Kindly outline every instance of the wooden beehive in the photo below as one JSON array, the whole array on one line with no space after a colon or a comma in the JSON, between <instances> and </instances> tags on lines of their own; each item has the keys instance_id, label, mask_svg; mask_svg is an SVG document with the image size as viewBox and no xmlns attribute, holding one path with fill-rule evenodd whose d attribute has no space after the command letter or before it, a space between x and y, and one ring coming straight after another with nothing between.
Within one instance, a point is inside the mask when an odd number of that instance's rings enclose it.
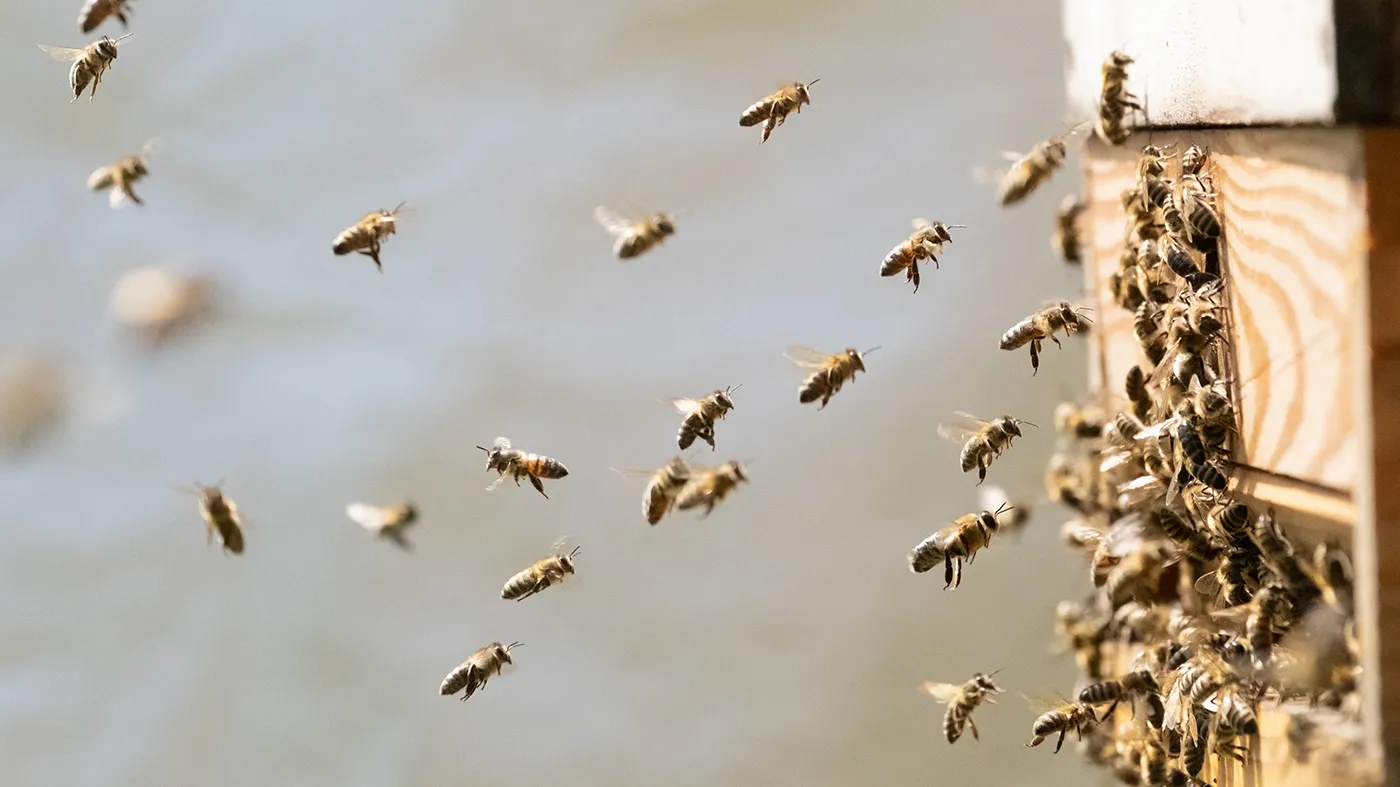
<instances>
[{"instance_id":1,"label":"wooden beehive","mask_svg":"<svg viewBox=\"0 0 1400 787\"><path fill-rule=\"evenodd\" d=\"M1233 382L1238 433L1232 441L1233 493L1253 507L1272 506L1300 542L1330 539L1350 549L1356 573L1358 628L1364 649L1362 686L1364 745L1338 769L1336 762L1291 763L1278 710L1260 710L1261 728L1250 767L1221 765L1216 784L1345 784L1400 781L1400 474L1400 434L1400 338L1400 99L1400 2L1390 0L1181 0L1171 3L1137 0L1064 0L1064 20L1071 51L1067 87L1073 122L1094 120L1101 63L1116 48L1134 57L1129 87L1147 102L1145 118L1125 145L1112 148L1093 138L1083 147L1087 291L1096 321L1090 368L1090 388L1120 405L1127 402L1121 384L1130 365L1147 363L1133 335L1132 316L1114 305L1106 285L1123 248L1124 219L1119 195L1137 180L1136 159L1144 144L1207 147L1223 230L1222 260L1229 306L1226 371Z\"/></svg>"}]
</instances>

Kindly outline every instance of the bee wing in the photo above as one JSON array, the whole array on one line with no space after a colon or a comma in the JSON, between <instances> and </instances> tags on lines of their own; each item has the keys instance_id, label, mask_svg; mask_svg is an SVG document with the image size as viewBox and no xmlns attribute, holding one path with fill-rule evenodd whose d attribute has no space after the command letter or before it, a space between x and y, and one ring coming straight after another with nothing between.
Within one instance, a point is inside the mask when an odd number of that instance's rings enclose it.
<instances>
[{"instance_id":1,"label":"bee wing","mask_svg":"<svg viewBox=\"0 0 1400 787\"><path fill-rule=\"evenodd\" d=\"M656 470L646 470L626 468L621 468L611 467L610 469L614 472L625 477L649 477L655 474Z\"/></svg>"},{"instance_id":2,"label":"bee wing","mask_svg":"<svg viewBox=\"0 0 1400 787\"><path fill-rule=\"evenodd\" d=\"M692 399L680 397L669 397L663 397L663 400L671 404L683 415L688 415L698 409L701 404L697 401Z\"/></svg>"},{"instance_id":3,"label":"bee wing","mask_svg":"<svg viewBox=\"0 0 1400 787\"><path fill-rule=\"evenodd\" d=\"M109 204L112 209L119 209L131 201L125 189L121 188L111 188L109 192Z\"/></svg>"},{"instance_id":4,"label":"bee wing","mask_svg":"<svg viewBox=\"0 0 1400 787\"><path fill-rule=\"evenodd\" d=\"M926 218L916 218L911 221L913 229L917 231L932 228L932 224Z\"/></svg>"},{"instance_id":5,"label":"bee wing","mask_svg":"<svg viewBox=\"0 0 1400 787\"><path fill-rule=\"evenodd\" d=\"M620 237L633 233L634 220L617 212L600 205L595 208L595 218L603 227L613 234Z\"/></svg>"},{"instance_id":6,"label":"bee wing","mask_svg":"<svg viewBox=\"0 0 1400 787\"><path fill-rule=\"evenodd\" d=\"M1003 505L1010 505L1011 501L1007 493L1001 486L988 485L980 488L978 505L981 509L994 512Z\"/></svg>"},{"instance_id":7,"label":"bee wing","mask_svg":"<svg viewBox=\"0 0 1400 787\"><path fill-rule=\"evenodd\" d=\"M977 435L979 430L969 428L963 425L948 423L940 423L937 428L938 435L943 438L950 441L961 443Z\"/></svg>"},{"instance_id":8,"label":"bee wing","mask_svg":"<svg viewBox=\"0 0 1400 787\"><path fill-rule=\"evenodd\" d=\"M1244 604L1213 611L1207 614L1219 625L1229 629L1234 633L1241 633L1248 617L1253 611L1253 604ZM1214 576L1213 573L1204 576Z\"/></svg>"},{"instance_id":9,"label":"bee wing","mask_svg":"<svg viewBox=\"0 0 1400 787\"><path fill-rule=\"evenodd\" d=\"M922 684L922 690L929 694L939 702L945 704L955 699L961 690L961 686L957 684L927 681Z\"/></svg>"},{"instance_id":10,"label":"bee wing","mask_svg":"<svg viewBox=\"0 0 1400 787\"><path fill-rule=\"evenodd\" d=\"M347 505L345 510L348 517L363 528L376 533L384 527L388 520L383 508L362 502L355 502Z\"/></svg>"},{"instance_id":11,"label":"bee wing","mask_svg":"<svg viewBox=\"0 0 1400 787\"><path fill-rule=\"evenodd\" d=\"M114 184L113 169L111 166L104 166L93 171L87 181L87 188L94 191L109 188Z\"/></svg>"},{"instance_id":12,"label":"bee wing","mask_svg":"<svg viewBox=\"0 0 1400 787\"><path fill-rule=\"evenodd\" d=\"M825 368L833 355L824 353L806 346L796 345L790 345L784 353L784 357L798 365L810 368Z\"/></svg>"},{"instance_id":13,"label":"bee wing","mask_svg":"<svg viewBox=\"0 0 1400 787\"><path fill-rule=\"evenodd\" d=\"M77 49L39 44L38 47L55 59L64 62L72 62L80 59L85 56L86 52L84 49Z\"/></svg>"},{"instance_id":14,"label":"bee wing","mask_svg":"<svg viewBox=\"0 0 1400 787\"><path fill-rule=\"evenodd\" d=\"M1221 591L1221 585L1217 571L1212 571L1199 577L1194 584L1194 588L1196 592L1209 597L1214 597Z\"/></svg>"},{"instance_id":15,"label":"bee wing","mask_svg":"<svg viewBox=\"0 0 1400 787\"><path fill-rule=\"evenodd\" d=\"M1142 545L1144 540L1145 526L1143 517L1139 514L1134 513L1122 517L1111 524L1103 539L1105 547L1109 554L1116 556L1126 555Z\"/></svg>"},{"instance_id":16,"label":"bee wing","mask_svg":"<svg viewBox=\"0 0 1400 787\"><path fill-rule=\"evenodd\" d=\"M385 531L382 533L397 546L407 552L412 552L412 543L408 541L401 527L395 527Z\"/></svg>"},{"instance_id":17,"label":"bee wing","mask_svg":"<svg viewBox=\"0 0 1400 787\"><path fill-rule=\"evenodd\" d=\"M497 437L493 442L493 447L502 450L509 450L511 447L511 443L506 437Z\"/></svg>"}]
</instances>

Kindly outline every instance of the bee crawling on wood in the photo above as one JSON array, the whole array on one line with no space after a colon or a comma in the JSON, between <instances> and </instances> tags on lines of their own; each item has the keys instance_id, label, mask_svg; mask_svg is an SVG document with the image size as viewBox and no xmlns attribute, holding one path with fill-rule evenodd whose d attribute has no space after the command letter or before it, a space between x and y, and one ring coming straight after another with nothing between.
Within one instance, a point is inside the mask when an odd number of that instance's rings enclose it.
<instances>
[{"instance_id":1,"label":"bee crawling on wood","mask_svg":"<svg viewBox=\"0 0 1400 787\"><path fill-rule=\"evenodd\" d=\"M503 599L521 601L553 585L562 583L567 576L575 573L574 559L580 550L578 546L566 554L561 552L563 541L555 543L555 552L548 557L540 560L513 576L504 586L501 595Z\"/></svg>"},{"instance_id":2,"label":"bee crawling on wood","mask_svg":"<svg viewBox=\"0 0 1400 787\"><path fill-rule=\"evenodd\" d=\"M963 562L971 563L981 549L989 547L992 536L1001 528L998 518L1012 508L1004 504L995 511L985 511L963 515L916 546L908 555L911 570L915 573L926 573L941 561L945 567L945 589L959 587Z\"/></svg>"},{"instance_id":3,"label":"bee crawling on wood","mask_svg":"<svg viewBox=\"0 0 1400 787\"><path fill-rule=\"evenodd\" d=\"M680 450L688 449L697 437L703 440L715 450L715 422L722 419L729 410L734 409L731 393L742 386L731 386L724 389L719 389L698 400L679 397L667 397L663 399L671 404L685 417L676 437Z\"/></svg>"},{"instance_id":4,"label":"bee crawling on wood","mask_svg":"<svg viewBox=\"0 0 1400 787\"><path fill-rule=\"evenodd\" d=\"M997 673L978 673L963 684L940 683L927 681L922 686L923 690L940 702L948 705L944 718L943 729L945 737L950 744L956 742L961 736L965 726L970 729L975 740L981 740L972 714L981 703L995 704L995 695L1002 691L991 679Z\"/></svg>"},{"instance_id":5,"label":"bee crawling on wood","mask_svg":"<svg viewBox=\"0 0 1400 787\"><path fill-rule=\"evenodd\" d=\"M1087 206L1079 197L1068 194L1061 203L1056 213L1053 233L1050 240L1050 244L1056 255L1067 265L1082 265L1084 245L1083 237L1079 229L1079 221Z\"/></svg>"},{"instance_id":6,"label":"bee crawling on wood","mask_svg":"<svg viewBox=\"0 0 1400 787\"><path fill-rule=\"evenodd\" d=\"M1142 106L1137 103L1136 96L1126 90L1127 66L1135 63L1133 59L1120 51L1113 51L1102 65L1102 84L1098 108L1098 117L1095 131L1106 144L1117 146L1127 140L1130 131L1123 122L1128 109L1142 111Z\"/></svg>"},{"instance_id":7,"label":"bee crawling on wood","mask_svg":"<svg viewBox=\"0 0 1400 787\"><path fill-rule=\"evenodd\" d=\"M703 506L702 519L707 517L719 503L735 490L740 483L747 483L749 479L744 464L736 460L714 467L694 467L689 481L680 489L675 498L675 507L681 511Z\"/></svg>"},{"instance_id":8,"label":"bee crawling on wood","mask_svg":"<svg viewBox=\"0 0 1400 787\"><path fill-rule=\"evenodd\" d=\"M198 504L200 515L205 520L209 544L217 536L224 551L236 555L243 554L245 544L243 528L236 504L222 493L220 485L206 486L196 483L190 487L198 496Z\"/></svg>"},{"instance_id":9,"label":"bee crawling on wood","mask_svg":"<svg viewBox=\"0 0 1400 787\"><path fill-rule=\"evenodd\" d=\"M853 382L856 373L866 371L863 361L864 356L873 353L881 347L874 347L862 352L850 347L838 354L826 354L807 347L794 345L787 349L785 356L795 364L813 370L800 386L799 401L804 404L820 400L819 410L824 408L832 397L848 382Z\"/></svg>"},{"instance_id":10,"label":"bee crawling on wood","mask_svg":"<svg viewBox=\"0 0 1400 787\"><path fill-rule=\"evenodd\" d=\"M440 685L440 694L446 696L465 690L460 700L465 701L478 691L484 688L490 677L501 674L503 667L513 663L510 653L514 648L522 646L522 642L513 642L508 646L496 641L479 649L464 662L449 673Z\"/></svg>"},{"instance_id":11,"label":"bee crawling on wood","mask_svg":"<svg viewBox=\"0 0 1400 787\"><path fill-rule=\"evenodd\" d=\"M147 158L158 144L158 139L147 140L139 154L125 157L113 164L99 168L92 173L87 182L87 187L93 191L109 190L109 205L114 209L120 208L128 201L142 206L142 201L135 193L133 187L136 182L148 175Z\"/></svg>"},{"instance_id":12,"label":"bee crawling on wood","mask_svg":"<svg viewBox=\"0 0 1400 787\"><path fill-rule=\"evenodd\" d=\"M890 277L902 272L906 272L906 280L914 285L914 293L918 290L920 282L919 263L923 260L931 261L938 267L937 254L941 253L944 244L951 242L950 228L965 228L965 225L946 225L941 222L930 222L926 219L918 218L913 220L914 232L903 242L892 250L883 261L880 271L881 277Z\"/></svg>"},{"instance_id":13,"label":"bee crawling on wood","mask_svg":"<svg viewBox=\"0 0 1400 787\"><path fill-rule=\"evenodd\" d=\"M1058 733L1058 738L1055 753L1059 752L1068 733L1072 730L1081 741L1084 734L1098 726L1099 719L1092 705L1067 702L1044 712L1033 723L1033 739L1026 747L1037 747L1047 738Z\"/></svg>"},{"instance_id":14,"label":"bee crawling on wood","mask_svg":"<svg viewBox=\"0 0 1400 787\"><path fill-rule=\"evenodd\" d=\"M346 506L346 514L354 522L378 538L389 540L404 551L411 551L412 546L406 537L406 532L417 520L418 512L413 503L409 502L394 506L380 506L354 501Z\"/></svg>"},{"instance_id":15,"label":"bee crawling on wood","mask_svg":"<svg viewBox=\"0 0 1400 787\"><path fill-rule=\"evenodd\" d=\"M112 65L118 54L118 43L133 34L128 33L116 39L105 36L81 49L76 49L38 44L40 49L59 61L72 63L70 71L70 87L74 96L71 102L77 100L85 88L91 83L90 101L95 97L95 93L104 73Z\"/></svg>"},{"instance_id":16,"label":"bee crawling on wood","mask_svg":"<svg viewBox=\"0 0 1400 787\"><path fill-rule=\"evenodd\" d=\"M1040 353L1044 340L1049 339L1059 347L1063 347L1055 334L1062 330L1067 335L1087 332L1089 321L1082 313L1088 307L1076 307L1068 301L1057 301L1028 316L1007 330L998 343L1000 348L1011 352L1029 344L1034 376L1038 372Z\"/></svg>"},{"instance_id":17,"label":"bee crawling on wood","mask_svg":"<svg viewBox=\"0 0 1400 787\"><path fill-rule=\"evenodd\" d=\"M390 235L396 234L396 216L406 203L402 202L391 210L381 210L368 213L352 226L342 232L334 239L332 248L335 255L342 256L353 252L357 252L371 258L382 274L382 264L379 256L382 245Z\"/></svg>"},{"instance_id":18,"label":"bee crawling on wood","mask_svg":"<svg viewBox=\"0 0 1400 787\"><path fill-rule=\"evenodd\" d=\"M568 469L560 462L550 457L526 452L512 448L510 441L504 437L497 437L491 449L476 446L487 454L487 470L497 470L500 475L486 490L492 491L508 477L512 477L518 487L522 477L527 477L535 488L548 500L541 479L559 479L568 476Z\"/></svg>"},{"instance_id":19,"label":"bee crawling on wood","mask_svg":"<svg viewBox=\"0 0 1400 787\"><path fill-rule=\"evenodd\" d=\"M78 17L78 22L82 33L90 33L109 17L115 17L125 28L129 26L127 16L130 12L129 5L131 0L87 0L80 11Z\"/></svg>"},{"instance_id":20,"label":"bee crawling on wood","mask_svg":"<svg viewBox=\"0 0 1400 787\"><path fill-rule=\"evenodd\" d=\"M938 433L947 440L964 443L960 455L960 467L963 472L968 472L975 467L979 470L979 486L986 477L986 471L994 459L1011 446L1013 438L1022 436L1021 425L1038 426L1030 422L1006 415L987 421L965 412L957 411L956 415L976 424L976 428L954 424L939 424Z\"/></svg>"},{"instance_id":21,"label":"bee crawling on wood","mask_svg":"<svg viewBox=\"0 0 1400 787\"><path fill-rule=\"evenodd\" d=\"M679 493L689 482L693 472L689 464L685 459L678 456L670 460L667 464L656 470L636 470L611 468L621 475L645 476L649 478L642 502L642 510L647 523L654 526L671 510Z\"/></svg>"},{"instance_id":22,"label":"bee crawling on wood","mask_svg":"<svg viewBox=\"0 0 1400 787\"><path fill-rule=\"evenodd\" d=\"M603 206L596 206L595 211L595 219L615 237L613 252L617 258L624 260L634 258L663 243L665 239L676 232L672 215L665 213L658 213L644 217L631 217L620 214Z\"/></svg>"},{"instance_id":23,"label":"bee crawling on wood","mask_svg":"<svg viewBox=\"0 0 1400 787\"><path fill-rule=\"evenodd\" d=\"M792 113L800 113L800 106L810 104L809 88L821 80L815 79L808 83L796 82L785 84L776 91L750 106L741 116L738 124L742 127L749 127L763 123L761 143L766 142L773 130L784 123L787 116Z\"/></svg>"}]
</instances>

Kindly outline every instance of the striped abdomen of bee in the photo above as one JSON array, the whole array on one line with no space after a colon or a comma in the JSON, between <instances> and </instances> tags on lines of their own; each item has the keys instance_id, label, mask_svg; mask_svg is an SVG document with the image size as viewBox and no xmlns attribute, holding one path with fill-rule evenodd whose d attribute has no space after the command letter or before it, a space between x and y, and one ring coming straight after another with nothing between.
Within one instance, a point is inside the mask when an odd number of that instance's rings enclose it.
<instances>
[{"instance_id":1,"label":"striped abdomen of bee","mask_svg":"<svg viewBox=\"0 0 1400 787\"><path fill-rule=\"evenodd\" d=\"M649 525L656 525L669 512L675 501L677 496L690 480L692 473L690 466L683 458L675 457L652 476L643 495L643 513Z\"/></svg>"},{"instance_id":2,"label":"striped abdomen of bee","mask_svg":"<svg viewBox=\"0 0 1400 787\"><path fill-rule=\"evenodd\" d=\"M78 18L78 22L83 33L89 33L95 29L110 16L115 16L125 28L129 25L126 14L130 12L126 7L130 0L87 0L80 11Z\"/></svg>"},{"instance_id":3,"label":"striped abdomen of bee","mask_svg":"<svg viewBox=\"0 0 1400 787\"><path fill-rule=\"evenodd\" d=\"M206 521L208 540L211 544L216 534L224 551L235 555L242 554L244 550L244 538L235 503L222 495L216 487L198 487L200 492L199 505L200 513Z\"/></svg>"},{"instance_id":4,"label":"striped abdomen of bee","mask_svg":"<svg viewBox=\"0 0 1400 787\"><path fill-rule=\"evenodd\" d=\"M1074 194L1065 197L1056 213L1054 229L1051 239L1051 247L1063 263L1071 265L1080 265L1083 260L1083 245L1078 226L1079 218L1088 206Z\"/></svg>"},{"instance_id":5,"label":"striped abdomen of bee","mask_svg":"<svg viewBox=\"0 0 1400 787\"><path fill-rule=\"evenodd\" d=\"M575 573L574 560L579 551L577 547L568 554L555 554L539 561L512 577L504 586L501 595L503 599L521 601L553 585L563 582L566 576Z\"/></svg>"},{"instance_id":6,"label":"striped abdomen of bee","mask_svg":"<svg viewBox=\"0 0 1400 787\"><path fill-rule=\"evenodd\" d=\"M1185 465L1191 476L1204 485L1216 490L1225 490L1228 485L1228 480L1221 471L1210 462L1205 446L1193 425L1187 419L1182 419L1177 428L1177 439L1186 460Z\"/></svg>"},{"instance_id":7,"label":"striped abdomen of bee","mask_svg":"<svg viewBox=\"0 0 1400 787\"><path fill-rule=\"evenodd\" d=\"M1054 138L1039 143L1028 153L1012 165L1002 178L998 187L998 200L1003 207L1019 203L1050 178L1061 165L1067 153L1067 146L1062 138Z\"/></svg>"},{"instance_id":8,"label":"striped abdomen of bee","mask_svg":"<svg viewBox=\"0 0 1400 787\"><path fill-rule=\"evenodd\" d=\"M1156 695L1159 690L1157 682L1149 671L1139 670L1130 673L1117 680L1104 681L1086 686L1079 695L1079 703L1086 705L1110 704L1100 719L1109 719L1121 701L1137 696Z\"/></svg>"},{"instance_id":9,"label":"striped abdomen of bee","mask_svg":"<svg viewBox=\"0 0 1400 787\"><path fill-rule=\"evenodd\" d=\"M440 695L445 696L454 694L459 691L465 691L460 700L465 701L479 690L483 689L490 677L500 674L504 666L513 663L510 652L514 648L520 646L524 643L514 642L509 645L494 642L477 650L471 657L449 673L440 685Z\"/></svg>"},{"instance_id":10,"label":"striped abdomen of bee","mask_svg":"<svg viewBox=\"0 0 1400 787\"><path fill-rule=\"evenodd\" d=\"M1127 66L1133 63L1133 59L1120 52L1112 52L1101 68L1102 85L1098 109L1096 132L1103 141L1111 145L1120 145L1129 137L1129 132L1123 122L1127 108L1142 110L1135 96L1126 90Z\"/></svg>"}]
</instances>

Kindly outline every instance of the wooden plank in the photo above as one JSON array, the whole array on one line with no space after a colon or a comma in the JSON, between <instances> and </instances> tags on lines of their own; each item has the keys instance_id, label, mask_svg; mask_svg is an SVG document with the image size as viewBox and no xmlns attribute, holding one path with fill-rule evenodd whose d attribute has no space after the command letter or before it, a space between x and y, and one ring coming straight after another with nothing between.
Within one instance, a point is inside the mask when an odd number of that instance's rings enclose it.
<instances>
[{"instance_id":1,"label":"wooden plank","mask_svg":"<svg viewBox=\"0 0 1400 787\"><path fill-rule=\"evenodd\" d=\"M1103 60L1116 48L1136 59L1130 74L1130 90L1146 101L1146 125L1154 126L1321 124L1394 121L1399 117L1397 95L1400 48L1397 44L1398 0L1149 0L1063 0L1063 27L1070 51L1066 82L1070 112L1075 122L1095 119Z\"/></svg>"},{"instance_id":2,"label":"wooden plank","mask_svg":"<svg viewBox=\"0 0 1400 787\"><path fill-rule=\"evenodd\" d=\"M1342 391L1355 376L1358 353L1367 340L1361 314L1367 220L1359 132L1344 129L1157 131L1149 135L1154 145L1200 145L1210 150L1209 174L1214 181L1225 239L1222 255L1232 316L1227 327L1228 366L1235 381L1239 438L1233 442L1235 462L1277 476L1349 494L1363 463L1359 446L1356 406ZM1111 148L1093 139L1086 147L1086 228L1089 233L1091 297L1100 329L1094 343L1092 385L1105 384L1113 399L1121 402L1121 381L1131 363L1147 363L1131 333L1131 316L1112 303L1105 282L1119 264L1125 222L1118 195L1136 179L1136 155L1149 136L1139 132L1122 147Z\"/></svg>"}]
</instances>

